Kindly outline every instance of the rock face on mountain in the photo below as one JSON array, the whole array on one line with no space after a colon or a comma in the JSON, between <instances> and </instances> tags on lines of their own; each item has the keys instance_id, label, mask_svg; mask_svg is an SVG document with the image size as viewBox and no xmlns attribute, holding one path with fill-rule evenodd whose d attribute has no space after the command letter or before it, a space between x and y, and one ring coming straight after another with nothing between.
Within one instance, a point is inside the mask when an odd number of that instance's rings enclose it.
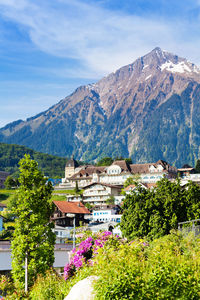
<instances>
[{"instance_id":1,"label":"rock face on mountain","mask_svg":"<svg viewBox=\"0 0 200 300\"><path fill-rule=\"evenodd\" d=\"M123 67L94 84L79 87L70 95L46 111L24 121L20 120L9 124L0 129L0 142L15 143L31 147L36 150L52 154L66 156L73 154L79 159L93 160L102 156L131 156L133 161L138 163L155 161L162 159L179 166L186 162L192 164L200 157L200 69L185 59L164 51L159 48L155 48L148 54L138 59L133 63Z\"/></svg>"}]
</instances>

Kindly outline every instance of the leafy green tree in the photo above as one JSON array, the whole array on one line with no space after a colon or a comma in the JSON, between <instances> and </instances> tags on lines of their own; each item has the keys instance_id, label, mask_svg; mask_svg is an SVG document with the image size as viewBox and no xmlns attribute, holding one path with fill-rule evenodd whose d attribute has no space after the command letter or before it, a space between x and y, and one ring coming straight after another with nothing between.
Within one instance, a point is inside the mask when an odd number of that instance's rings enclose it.
<instances>
[{"instance_id":1,"label":"leafy green tree","mask_svg":"<svg viewBox=\"0 0 200 300\"><path fill-rule=\"evenodd\" d=\"M157 182L157 187L152 195L150 202L150 208L151 214L149 220L149 231L148 235L152 238L162 236L169 233L171 229L178 229L178 222L187 221L187 206L185 196L185 190L181 187L179 178L176 182L172 182L165 178L163 179Z\"/></svg>"},{"instance_id":2,"label":"leafy green tree","mask_svg":"<svg viewBox=\"0 0 200 300\"><path fill-rule=\"evenodd\" d=\"M25 272L24 267L26 254L28 257L28 283L29 287L32 286L38 274L42 274L53 265L54 259L54 250L55 236L52 231L53 225L49 220L53 211L53 207L51 201L52 185L46 179L38 168L37 163L33 160L31 160L29 155L25 155L25 157L19 161L20 176L19 178L20 186L17 192L17 200L13 210L16 216L15 229L13 240L11 245L12 249L12 273L15 285L18 288L24 288Z\"/></svg>"},{"instance_id":3,"label":"leafy green tree","mask_svg":"<svg viewBox=\"0 0 200 300\"><path fill-rule=\"evenodd\" d=\"M196 163L195 170L196 173L200 173L200 160L198 159Z\"/></svg>"},{"instance_id":4,"label":"leafy green tree","mask_svg":"<svg viewBox=\"0 0 200 300\"><path fill-rule=\"evenodd\" d=\"M200 212L200 204L199 200L200 192L200 188L194 184L190 183L186 189L180 186L180 181L172 182L165 178L164 178L157 183L157 188L151 191L147 190L136 184L137 188L125 197L123 207L123 214L120 226L123 233L129 239L146 236L151 239L159 237L169 233L171 229L178 229L178 222L190 220L198 217Z\"/></svg>"},{"instance_id":5,"label":"leafy green tree","mask_svg":"<svg viewBox=\"0 0 200 300\"><path fill-rule=\"evenodd\" d=\"M186 196L187 214L187 220L198 219L200 218L200 186L197 184L191 181L190 180L186 187L185 192Z\"/></svg>"},{"instance_id":6,"label":"leafy green tree","mask_svg":"<svg viewBox=\"0 0 200 300\"><path fill-rule=\"evenodd\" d=\"M92 210L93 206L93 205L88 202L84 204L85 206L88 210Z\"/></svg>"},{"instance_id":7,"label":"leafy green tree","mask_svg":"<svg viewBox=\"0 0 200 300\"><path fill-rule=\"evenodd\" d=\"M114 196L111 195L106 201L106 204L110 205L114 205L115 204L115 200Z\"/></svg>"},{"instance_id":8,"label":"leafy green tree","mask_svg":"<svg viewBox=\"0 0 200 300\"><path fill-rule=\"evenodd\" d=\"M77 194L81 191L80 190L78 186L78 182L76 180L76 184L74 190L75 194Z\"/></svg>"},{"instance_id":9,"label":"leafy green tree","mask_svg":"<svg viewBox=\"0 0 200 300\"><path fill-rule=\"evenodd\" d=\"M128 164L132 164L132 159L130 158L125 158L125 160Z\"/></svg>"},{"instance_id":10,"label":"leafy green tree","mask_svg":"<svg viewBox=\"0 0 200 300\"><path fill-rule=\"evenodd\" d=\"M4 184L7 189L9 189L17 187L17 180L13 179L13 177L9 175L8 177L7 175L7 177Z\"/></svg>"},{"instance_id":11,"label":"leafy green tree","mask_svg":"<svg viewBox=\"0 0 200 300\"><path fill-rule=\"evenodd\" d=\"M129 194L128 193L123 201L123 205L122 207L123 213L120 225L123 235L130 239L139 236L139 237L143 236L147 236L149 232L149 229L148 224L151 213L151 211L149 211L151 199L152 197L152 192L149 190L145 189L139 185L136 184L137 188Z\"/></svg>"},{"instance_id":12,"label":"leafy green tree","mask_svg":"<svg viewBox=\"0 0 200 300\"><path fill-rule=\"evenodd\" d=\"M113 159L110 157L106 157L102 158L102 159L98 161L97 166L109 166L113 163Z\"/></svg>"},{"instance_id":13,"label":"leafy green tree","mask_svg":"<svg viewBox=\"0 0 200 300\"><path fill-rule=\"evenodd\" d=\"M124 184L124 188L130 185L132 185L138 183L140 179L141 178L139 174L135 174L135 175L129 177L125 180Z\"/></svg>"}]
</instances>

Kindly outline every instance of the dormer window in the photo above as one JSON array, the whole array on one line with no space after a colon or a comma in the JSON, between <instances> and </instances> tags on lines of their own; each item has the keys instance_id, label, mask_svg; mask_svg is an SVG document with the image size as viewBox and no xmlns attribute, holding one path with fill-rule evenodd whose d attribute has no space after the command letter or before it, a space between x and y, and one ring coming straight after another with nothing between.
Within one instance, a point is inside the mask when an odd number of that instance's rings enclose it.
<instances>
[{"instance_id":1,"label":"dormer window","mask_svg":"<svg viewBox=\"0 0 200 300\"><path fill-rule=\"evenodd\" d=\"M156 170L156 169L152 164L149 168L150 172L155 172Z\"/></svg>"},{"instance_id":2,"label":"dormer window","mask_svg":"<svg viewBox=\"0 0 200 300\"><path fill-rule=\"evenodd\" d=\"M119 166L115 165L112 165L108 167L107 172L109 174L120 174L122 170L121 169Z\"/></svg>"}]
</instances>

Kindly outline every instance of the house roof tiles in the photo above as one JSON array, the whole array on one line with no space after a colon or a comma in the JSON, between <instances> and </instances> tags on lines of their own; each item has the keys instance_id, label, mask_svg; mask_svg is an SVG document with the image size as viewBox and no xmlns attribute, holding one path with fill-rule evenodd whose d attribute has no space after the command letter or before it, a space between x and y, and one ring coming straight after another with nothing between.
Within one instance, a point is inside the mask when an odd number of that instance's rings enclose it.
<instances>
[{"instance_id":1,"label":"house roof tiles","mask_svg":"<svg viewBox=\"0 0 200 300\"><path fill-rule=\"evenodd\" d=\"M75 202L59 201L53 201L53 202L62 213L66 213L81 214L90 214L89 210L80 202Z\"/></svg>"}]
</instances>

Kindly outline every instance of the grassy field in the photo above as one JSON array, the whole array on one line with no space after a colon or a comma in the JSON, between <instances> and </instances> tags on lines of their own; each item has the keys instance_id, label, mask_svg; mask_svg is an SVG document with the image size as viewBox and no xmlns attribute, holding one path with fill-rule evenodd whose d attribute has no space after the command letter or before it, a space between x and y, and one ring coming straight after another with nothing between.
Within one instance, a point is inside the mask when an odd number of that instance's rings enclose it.
<instances>
[{"instance_id":1,"label":"grassy field","mask_svg":"<svg viewBox=\"0 0 200 300\"><path fill-rule=\"evenodd\" d=\"M75 193L75 191L73 190L55 190L54 189L53 194L69 194L74 195Z\"/></svg>"},{"instance_id":2,"label":"grassy field","mask_svg":"<svg viewBox=\"0 0 200 300\"><path fill-rule=\"evenodd\" d=\"M13 198L17 190L12 190L0 189L0 202L6 205L8 205L9 201ZM69 194L67 190L66 191L62 191L61 193L60 192L59 190L59 194L62 194L64 195L56 195L57 191L53 191L51 200L54 201L66 201L66 196L65 194ZM73 192L74 191L69 191L72 192L71 194L73 194Z\"/></svg>"},{"instance_id":3,"label":"grassy field","mask_svg":"<svg viewBox=\"0 0 200 300\"><path fill-rule=\"evenodd\" d=\"M52 195L51 200L54 201L66 201L66 197L64 194L63 196L57 195Z\"/></svg>"},{"instance_id":4,"label":"grassy field","mask_svg":"<svg viewBox=\"0 0 200 300\"><path fill-rule=\"evenodd\" d=\"M14 196L16 192L17 191L13 189L13 190L0 189L0 202L7 205L9 202Z\"/></svg>"}]
</instances>

